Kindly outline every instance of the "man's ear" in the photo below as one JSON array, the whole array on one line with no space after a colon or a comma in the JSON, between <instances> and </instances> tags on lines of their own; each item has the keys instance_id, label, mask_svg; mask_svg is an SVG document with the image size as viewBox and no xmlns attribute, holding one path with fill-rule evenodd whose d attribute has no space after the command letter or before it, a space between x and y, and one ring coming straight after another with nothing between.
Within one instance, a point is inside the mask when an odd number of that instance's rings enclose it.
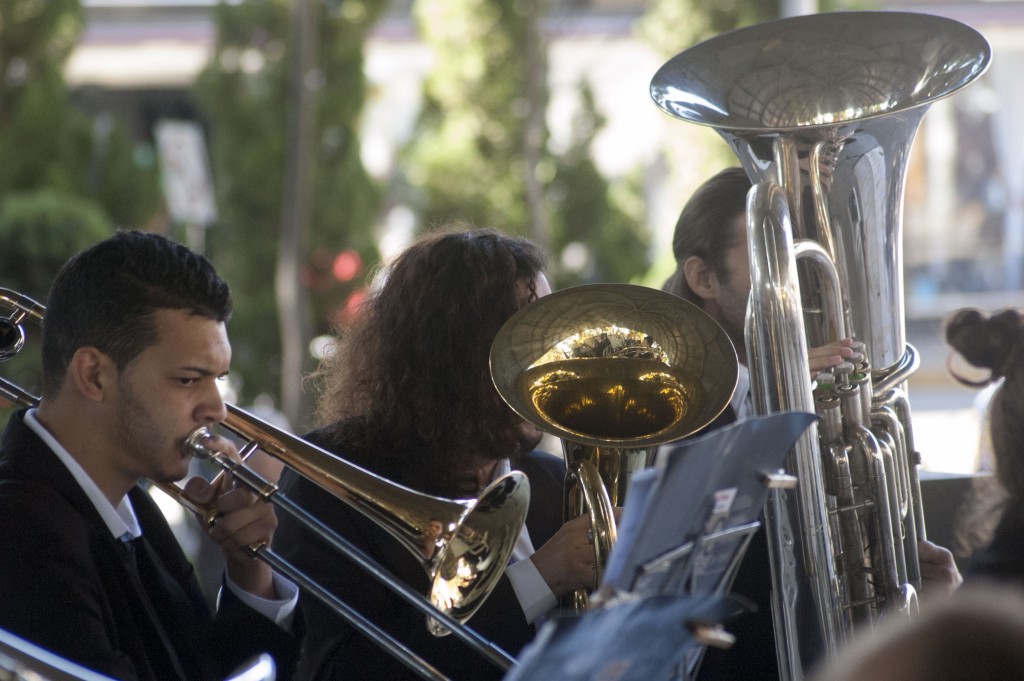
<instances>
[{"instance_id":1,"label":"man's ear","mask_svg":"<svg viewBox=\"0 0 1024 681\"><path fill-rule=\"evenodd\" d=\"M687 258L683 263L682 272L690 289L703 300L716 299L718 295L719 285L718 279L711 266L702 257L694 255Z\"/></svg>"},{"instance_id":2,"label":"man's ear","mask_svg":"<svg viewBox=\"0 0 1024 681\"><path fill-rule=\"evenodd\" d=\"M111 359L104 353L92 346L85 346L78 349L72 357L68 370L68 377L77 391L85 398L92 401L102 401L105 393L116 380L117 376L116 367Z\"/></svg>"}]
</instances>

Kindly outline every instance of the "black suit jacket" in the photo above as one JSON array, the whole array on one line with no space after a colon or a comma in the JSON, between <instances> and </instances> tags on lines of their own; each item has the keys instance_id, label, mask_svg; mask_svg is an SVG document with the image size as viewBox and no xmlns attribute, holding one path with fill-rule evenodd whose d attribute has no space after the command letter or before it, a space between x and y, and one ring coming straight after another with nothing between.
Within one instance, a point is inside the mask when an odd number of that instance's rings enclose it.
<instances>
[{"instance_id":1,"label":"black suit jacket","mask_svg":"<svg viewBox=\"0 0 1024 681\"><path fill-rule=\"evenodd\" d=\"M128 494L144 533L135 550L141 573L133 570L124 544L113 537L87 496L58 458L23 422L23 411L11 416L0 447L0 590L0 627L84 666L120 680L200 681L226 678L232 669L260 652L271 652L285 676L294 666L299 644L291 635L229 595L226 589L216 618L211 614L192 569L162 514L145 489L136 487ZM152 579L159 580L166 589L154 589Z\"/></svg>"},{"instance_id":2,"label":"black suit jacket","mask_svg":"<svg viewBox=\"0 0 1024 681\"><path fill-rule=\"evenodd\" d=\"M274 541L275 551L453 680L473 681L502 678L502 672L452 635L438 638L429 633L423 615L395 595L293 519L282 517ZM302 603L306 636L296 678L321 681L348 679L413 679L420 678L348 624L318 600L304 596ZM374 558L392 574L419 593L427 594L430 585L420 562L384 530L314 484L288 471L282 476L281 492ZM565 466L562 459L539 452L530 452L516 466L530 479L531 499L526 523L534 546L539 547L551 537L562 524L562 501ZM514 656L534 635L534 627L526 622L508 577L503 575L485 602L467 625ZM316 433L305 437L313 443L344 456L335 443Z\"/></svg>"}]
</instances>

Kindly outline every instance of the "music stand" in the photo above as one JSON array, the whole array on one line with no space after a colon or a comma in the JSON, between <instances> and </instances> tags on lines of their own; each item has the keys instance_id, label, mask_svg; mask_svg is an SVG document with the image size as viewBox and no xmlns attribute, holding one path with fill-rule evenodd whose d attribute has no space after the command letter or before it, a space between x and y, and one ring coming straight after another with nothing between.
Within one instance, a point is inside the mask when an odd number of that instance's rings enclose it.
<instances>
[{"instance_id":1,"label":"music stand","mask_svg":"<svg viewBox=\"0 0 1024 681\"><path fill-rule=\"evenodd\" d=\"M537 678L642 680L692 676L708 644L728 647L730 640L722 624L750 608L743 600L727 594L750 539L760 524L759 517L771 487L796 483L780 469L797 439L817 417L808 413L790 412L747 420L665 449L654 467L634 474L602 585L592 599L592 608L579 617L557 617L546 623L505 681Z\"/></svg>"},{"instance_id":2,"label":"music stand","mask_svg":"<svg viewBox=\"0 0 1024 681\"><path fill-rule=\"evenodd\" d=\"M634 503L631 486L623 516L630 512L632 504L641 518L634 523L623 517L623 531L610 559L605 581L620 591L643 594L711 595L727 589L752 535L759 526L761 513L771 487L795 486L795 479L781 471L786 458L798 438L817 417L804 412L788 412L746 420L698 438L663 449L654 468L636 474L638 497Z\"/></svg>"}]
</instances>

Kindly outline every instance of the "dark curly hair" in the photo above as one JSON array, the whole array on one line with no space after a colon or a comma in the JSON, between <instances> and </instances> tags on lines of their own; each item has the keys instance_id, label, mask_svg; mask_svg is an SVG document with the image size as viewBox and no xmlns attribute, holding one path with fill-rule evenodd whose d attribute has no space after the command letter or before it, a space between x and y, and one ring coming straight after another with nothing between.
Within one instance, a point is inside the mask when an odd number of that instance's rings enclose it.
<instances>
[{"instance_id":1,"label":"dark curly hair","mask_svg":"<svg viewBox=\"0 0 1024 681\"><path fill-rule=\"evenodd\" d=\"M1003 381L992 398L990 405L990 430L997 478L1008 494L1015 500L1024 501L1024 320L1018 310L1008 309L988 316L976 309L965 309L957 312L947 320L945 331L947 343L968 362L979 369L986 369L991 373L982 381L970 380L951 369L952 376L962 383L975 387L983 387L997 381Z\"/></svg>"},{"instance_id":2,"label":"dark curly hair","mask_svg":"<svg viewBox=\"0 0 1024 681\"><path fill-rule=\"evenodd\" d=\"M489 229L469 229L454 225L419 238L378 274L376 282L351 327L338 331L338 341L313 376L320 389L316 418L321 426L345 433L338 439L364 452L372 451L372 468L386 475L398 471L405 477L414 469L417 486L436 494L469 491L467 477L483 461L515 456L519 453L518 418L500 398L490 377L489 356L491 343L504 322L520 307L519 285L529 285L530 299L537 297L532 284L546 262L540 249L528 240Z\"/></svg>"}]
</instances>

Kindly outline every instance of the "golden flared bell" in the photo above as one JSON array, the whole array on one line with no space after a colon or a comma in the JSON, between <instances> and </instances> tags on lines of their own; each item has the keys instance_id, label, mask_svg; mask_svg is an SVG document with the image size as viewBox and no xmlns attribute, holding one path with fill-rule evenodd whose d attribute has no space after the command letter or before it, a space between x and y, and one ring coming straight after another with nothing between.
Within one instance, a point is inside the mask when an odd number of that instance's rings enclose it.
<instances>
[{"instance_id":1,"label":"golden flared bell","mask_svg":"<svg viewBox=\"0 0 1024 681\"><path fill-rule=\"evenodd\" d=\"M544 431L563 439L596 446L637 447L679 439L699 430L716 418L729 402L736 386L737 358L732 343L717 322L698 307L672 294L646 287L627 284L598 284L573 287L544 297L520 309L500 330L491 346L491 374L500 395L515 412Z\"/></svg>"}]
</instances>

